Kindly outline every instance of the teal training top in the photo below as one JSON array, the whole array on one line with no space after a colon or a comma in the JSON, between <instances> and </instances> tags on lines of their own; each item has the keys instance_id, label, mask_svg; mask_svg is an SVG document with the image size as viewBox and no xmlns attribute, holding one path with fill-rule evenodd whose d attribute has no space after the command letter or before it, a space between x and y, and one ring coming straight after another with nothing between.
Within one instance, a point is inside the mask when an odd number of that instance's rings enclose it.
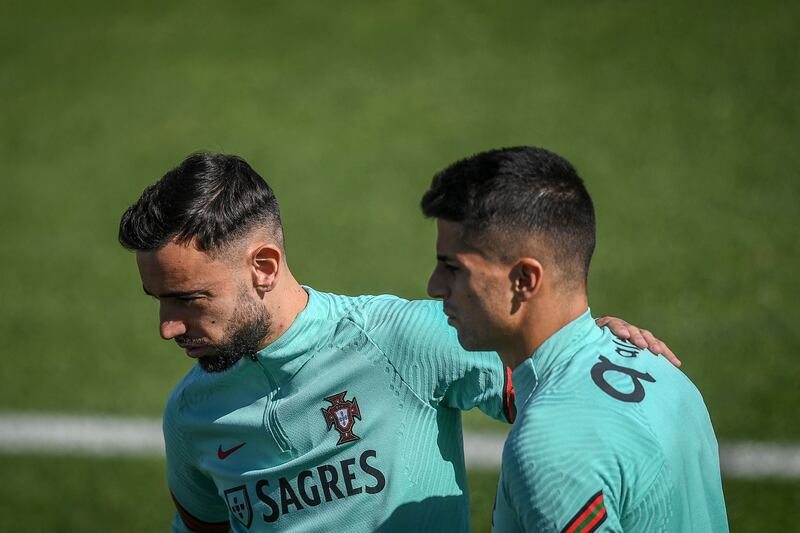
<instances>
[{"instance_id":1,"label":"teal training top","mask_svg":"<svg viewBox=\"0 0 800 533\"><path fill-rule=\"evenodd\" d=\"M513 401L508 376L495 353L464 352L437 301L406 301L393 296L344 297L306 289L310 296L306 307L282 336L252 357L244 358L223 373L207 373L195 366L172 393L165 409L164 422L169 486L178 509L172 531L280 531L284 532L469 531L470 525L460 411L476 406L497 419L509 419Z\"/></svg>"},{"instance_id":2,"label":"teal training top","mask_svg":"<svg viewBox=\"0 0 800 533\"><path fill-rule=\"evenodd\" d=\"M517 418L504 447L502 467L493 517L494 532L532 531L581 533L594 531L625 532L727 532L728 528L721 483L717 443L703 398L689 379L669 362L616 337L606 329L597 328L588 311L553 335L511 374L516 392Z\"/></svg>"}]
</instances>

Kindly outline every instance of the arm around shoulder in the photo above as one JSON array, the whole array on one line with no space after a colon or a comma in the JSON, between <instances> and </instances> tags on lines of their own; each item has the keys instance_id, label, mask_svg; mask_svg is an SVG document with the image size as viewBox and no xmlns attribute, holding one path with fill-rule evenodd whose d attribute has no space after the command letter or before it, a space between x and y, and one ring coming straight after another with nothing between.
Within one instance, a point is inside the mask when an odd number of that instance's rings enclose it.
<instances>
[{"instance_id":1,"label":"arm around shoulder","mask_svg":"<svg viewBox=\"0 0 800 533\"><path fill-rule=\"evenodd\" d=\"M433 404L442 404L451 408L466 410L477 407L490 416L503 421L513 422L513 391L510 381L510 373L506 373L497 354L485 352L468 352L460 346L455 330L449 326L440 302L428 300L410 301L394 298L377 298L370 303L371 309L366 325L367 333L390 360L392 364L420 398Z\"/></svg>"}]
</instances>

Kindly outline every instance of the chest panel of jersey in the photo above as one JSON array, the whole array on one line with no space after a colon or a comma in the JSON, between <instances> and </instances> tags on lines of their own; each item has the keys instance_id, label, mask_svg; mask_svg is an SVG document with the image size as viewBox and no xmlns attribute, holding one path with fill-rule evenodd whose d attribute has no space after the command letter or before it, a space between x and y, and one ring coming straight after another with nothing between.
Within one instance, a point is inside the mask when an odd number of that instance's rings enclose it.
<instances>
[{"instance_id":1,"label":"chest panel of jersey","mask_svg":"<svg viewBox=\"0 0 800 533\"><path fill-rule=\"evenodd\" d=\"M405 523L410 527L446 527L450 530L466 530L466 493L463 480L460 417L458 411L434 406L418 397L391 365L389 358L355 324L344 321L330 340L322 344L289 380L276 378L260 361L246 361L241 386L229 392L229 401L219 402L219 392L215 397L215 405L228 405L229 409L215 414L214 424L199 424L195 445L199 451L199 466L214 480L221 498L228 504L233 528L244 532L271 524L283 531L324 531L338 524L348 531L377 531L388 518L380 509L395 509L391 518L392 527Z\"/></svg>"}]
</instances>

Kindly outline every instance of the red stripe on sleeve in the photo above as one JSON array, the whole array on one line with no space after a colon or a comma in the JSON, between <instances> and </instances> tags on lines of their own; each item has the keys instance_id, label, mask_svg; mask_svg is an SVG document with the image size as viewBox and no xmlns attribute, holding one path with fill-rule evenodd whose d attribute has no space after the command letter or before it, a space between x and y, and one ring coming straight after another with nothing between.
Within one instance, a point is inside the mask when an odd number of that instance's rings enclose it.
<instances>
[{"instance_id":1,"label":"red stripe on sleeve","mask_svg":"<svg viewBox=\"0 0 800 533\"><path fill-rule=\"evenodd\" d=\"M603 507L592 520L592 521L583 528L580 533L590 533L596 530L606 519L607 515L605 507Z\"/></svg>"},{"instance_id":2,"label":"red stripe on sleeve","mask_svg":"<svg viewBox=\"0 0 800 533\"><path fill-rule=\"evenodd\" d=\"M515 393L512 381L512 369L509 367L505 367L505 379L503 400L504 406L503 404L504 415L509 423L514 423L516 416Z\"/></svg>"},{"instance_id":3,"label":"red stripe on sleeve","mask_svg":"<svg viewBox=\"0 0 800 533\"><path fill-rule=\"evenodd\" d=\"M574 517L570 520L568 524L562 531L562 533L580 533L592 531L591 527L578 529L583 523L599 506L603 507L600 513L592 521L590 525L600 525L597 520L600 515L604 521L606 515L602 491L600 491L592 496L589 500Z\"/></svg>"}]
</instances>

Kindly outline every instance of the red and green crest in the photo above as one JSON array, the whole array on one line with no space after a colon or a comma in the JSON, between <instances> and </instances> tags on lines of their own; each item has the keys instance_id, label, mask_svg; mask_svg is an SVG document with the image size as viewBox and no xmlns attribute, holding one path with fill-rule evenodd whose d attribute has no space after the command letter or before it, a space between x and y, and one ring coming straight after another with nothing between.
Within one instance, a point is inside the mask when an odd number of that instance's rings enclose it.
<instances>
[{"instance_id":1,"label":"red and green crest","mask_svg":"<svg viewBox=\"0 0 800 533\"><path fill-rule=\"evenodd\" d=\"M340 435L337 445L339 445L360 439L361 438L353 433L353 428L356 419L361 420L361 413L357 401L355 397L350 400L345 400L346 391L324 398L331 406L327 408L320 408L326 421L328 432L333 427L338 431Z\"/></svg>"}]
</instances>

